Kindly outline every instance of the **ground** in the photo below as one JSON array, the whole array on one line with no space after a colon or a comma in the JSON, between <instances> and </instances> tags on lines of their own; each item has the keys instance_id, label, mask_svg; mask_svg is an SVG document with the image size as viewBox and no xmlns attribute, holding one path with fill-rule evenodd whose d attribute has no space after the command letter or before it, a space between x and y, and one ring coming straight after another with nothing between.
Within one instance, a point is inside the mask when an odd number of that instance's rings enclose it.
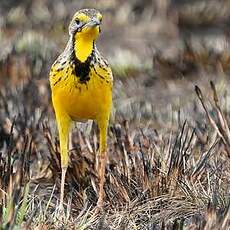
<instances>
[{"instance_id":1,"label":"ground","mask_svg":"<svg viewBox=\"0 0 230 230\"><path fill-rule=\"evenodd\" d=\"M228 229L230 223L229 192L230 157L229 106L229 32L228 28L229 12L229 4L225 1L166 1L101 1L60 1L39 0L30 2L21 0L16 2L12 1L2 1L0 8L0 158L0 201L0 222L4 229L177 229ZM95 123L75 124L71 132L70 151L70 165L67 174L65 205L65 216L60 220L57 208L59 199L60 171L59 140L50 95L48 75L51 64L63 49L68 38L67 30L69 21L75 10L89 6L99 9L104 15L101 35L98 41L99 49L111 64L114 75L113 110L108 135L108 156L106 170L106 198L104 210L98 214L94 212L97 199L97 173L98 131Z\"/></svg>"}]
</instances>

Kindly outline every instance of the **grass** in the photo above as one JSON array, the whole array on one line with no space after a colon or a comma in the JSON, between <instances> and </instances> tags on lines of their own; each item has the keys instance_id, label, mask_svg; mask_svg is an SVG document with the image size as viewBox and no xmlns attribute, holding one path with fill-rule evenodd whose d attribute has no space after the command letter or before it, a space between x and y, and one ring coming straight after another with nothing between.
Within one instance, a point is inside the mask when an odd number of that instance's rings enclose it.
<instances>
[{"instance_id":1,"label":"grass","mask_svg":"<svg viewBox=\"0 0 230 230\"><path fill-rule=\"evenodd\" d=\"M229 59L227 54L224 60L202 49L203 54L199 56L188 44L178 60L168 61L159 56L152 59L155 70L145 64L152 61L142 57L145 63L139 67L140 60L127 51L119 51L113 62L115 80L114 91L114 113L108 133L108 153L105 190L106 194L105 206L103 212L95 213L98 187L97 165L98 141L98 131L95 123L79 124L73 127L70 138L70 165L67 172L65 190L65 214L62 219L58 219L58 210L61 170L60 166L59 143L53 109L51 105L48 81L48 70L54 57L59 51L59 44L63 43L63 31L54 33L53 25L48 22L40 30L28 29L4 45L0 59L0 224L2 229L207 229L227 229L230 225L230 195L229 190L230 178L230 133L229 128L230 116L227 72L229 66L223 61ZM205 84L204 77L208 83L206 74L209 70L215 76L215 83ZM1 34L1 41L8 41L8 27ZM11 17L9 23L17 28L17 20ZM199 71L203 73L201 78L193 78ZM59 18L62 24L70 16L66 14L65 18ZM50 41L57 41L56 45ZM177 76L184 77L178 80ZM31 20L27 20L29 26Z\"/></svg>"},{"instance_id":2,"label":"grass","mask_svg":"<svg viewBox=\"0 0 230 230\"><path fill-rule=\"evenodd\" d=\"M97 199L97 184L98 180L96 169L97 161L96 155L98 147L97 128L94 124L88 133L74 127L71 137L70 166L67 173L65 205L65 219L61 221L57 219L57 211L60 183L60 167L59 146L54 118L52 112L44 100L35 97L27 100L28 95L39 92L39 84L31 85L31 79L27 82L15 89L1 90L1 157L0 161L1 173L1 222L5 229L16 229L22 226L29 228L50 228L103 229L141 229L168 228L176 229L189 228L193 226L204 229L226 229L229 224L230 209L229 204L229 138L228 118L229 114L222 110L214 83L210 83L214 98L205 98L200 88L196 86L196 92L204 110L200 107L199 100L195 100L196 107L194 112L200 119L192 122L193 113L187 114L188 120L174 122L169 126L156 129L153 125L159 121L159 117L145 118L139 123L135 119L130 121L126 120L117 111L114 122L110 124L109 137L109 154L106 172L106 203L103 213L93 214Z\"/></svg>"}]
</instances>

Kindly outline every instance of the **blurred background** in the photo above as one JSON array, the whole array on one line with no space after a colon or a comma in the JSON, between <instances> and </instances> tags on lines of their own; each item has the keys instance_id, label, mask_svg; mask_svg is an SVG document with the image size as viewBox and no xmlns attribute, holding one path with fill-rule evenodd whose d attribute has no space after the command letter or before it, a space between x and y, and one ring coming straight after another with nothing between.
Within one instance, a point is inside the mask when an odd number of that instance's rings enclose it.
<instances>
[{"instance_id":1,"label":"blurred background","mask_svg":"<svg viewBox=\"0 0 230 230\"><path fill-rule=\"evenodd\" d=\"M102 32L97 42L98 48L111 65L114 77L114 106L109 135L109 161L107 197L111 207L136 199L141 201L170 193L171 173L173 166L181 168L180 163L176 166L169 160L177 159L174 154L183 154L182 161L187 162L187 150L192 155L179 176L184 185L189 177L192 185L205 184L203 188L198 188L201 198L187 213L186 208L193 204L194 200L182 204L184 213L168 213L180 218L185 212L188 216L199 215L193 221L197 223L203 218L209 221L199 210L206 210L211 199L220 210L225 210L228 203L223 201L229 193L227 186L229 182L229 163L223 143L217 131L209 123L194 90L195 85L199 86L207 98L212 98L209 83L210 79L215 83L223 113L229 122L229 92L228 88L230 69L230 1L226 0L99 0L94 1L86 0L0 0L0 170L7 166L7 156L13 158L11 167L16 167L23 154L30 164L23 163L23 180L35 182L45 180L46 184L40 183L41 194L47 197L47 180L53 186L60 176L60 163L58 163L58 139L53 109L51 104L49 83L48 79L50 67L59 54L63 51L68 40L68 26L71 18L76 11L83 8L97 8L103 15ZM73 129L71 140L71 163L67 178L68 183L75 183L76 195L76 214L85 204L85 188L91 187L90 193L95 192L95 153L97 149L96 127L85 124ZM222 157L217 159L217 154L209 163L208 158L213 147L213 140L218 142L216 152ZM125 187L124 178L135 182L135 186ZM7 168L5 178L0 182L7 191L8 184L7 179ZM184 196L183 189L176 187L174 195ZM138 158L137 164L130 165L128 159ZM204 172L211 176L212 183L207 182L207 175L203 178ZM180 131L183 141L177 143ZM207 109L213 115L213 108L208 105ZM163 223L161 218L156 217L157 223ZM140 168L143 160L149 163ZM135 223L139 224L144 222L134 219ZM192 180L190 175L196 175L196 179ZM220 195L214 202L211 198ZM207 161L205 167L198 168ZM220 183L218 188L211 186ZM117 178L116 184L111 178ZM114 219L106 221L112 224ZM221 183L217 178L223 177ZM220 174L226 169L225 175ZM203 191L210 191L208 195ZM152 191L150 194L143 191ZM191 135L191 140L186 139Z\"/></svg>"},{"instance_id":2,"label":"blurred background","mask_svg":"<svg viewBox=\"0 0 230 230\"><path fill-rule=\"evenodd\" d=\"M102 53L109 61L113 69L115 80L114 98L117 110L123 111L126 116L133 116L129 112L131 101L144 104L144 110L149 110L150 114L156 109L163 105L183 103L188 99L193 92L194 84L204 82L211 77L215 79L221 75L228 74L229 68L229 29L230 5L228 1L203 0L199 1L173 0L135 0L125 1L113 0L83 1L56 1L42 0L30 1L22 0L18 1L2 0L0 4L0 47L0 85L10 84L15 85L32 78L34 83L38 81L42 88L35 97L42 96L44 100L48 100L46 89L50 65L63 50L68 39L68 25L72 16L78 9L90 7L99 9L104 15L101 35L97 44Z\"/></svg>"},{"instance_id":3,"label":"blurred background","mask_svg":"<svg viewBox=\"0 0 230 230\"><path fill-rule=\"evenodd\" d=\"M116 87L114 94L115 103L117 102L117 110L121 107L127 116L126 110L130 100L146 103L151 100L151 105L147 106L153 112L151 108L156 104L165 105L180 100L185 101L191 92L195 83L206 80L210 77L218 78L219 75L228 74L229 68L229 31L230 3L225 0L218 1L212 0L191 1L181 0L133 0L125 1L113 0L83 1L56 1L43 0L29 1L23 0L17 1L1 0L0 11L1 15L0 20L0 72L1 76L0 81L1 85L10 84L16 85L23 81L33 78L34 82L38 81L42 85L47 85L49 68L53 61L64 48L68 38L68 24L75 11L82 8L90 7L99 9L104 15L101 36L97 44L102 53L109 61L113 69ZM121 95L127 99L118 100ZM125 81L125 88L121 87ZM43 89L39 94L44 94Z\"/></svg>"}]
</instances>

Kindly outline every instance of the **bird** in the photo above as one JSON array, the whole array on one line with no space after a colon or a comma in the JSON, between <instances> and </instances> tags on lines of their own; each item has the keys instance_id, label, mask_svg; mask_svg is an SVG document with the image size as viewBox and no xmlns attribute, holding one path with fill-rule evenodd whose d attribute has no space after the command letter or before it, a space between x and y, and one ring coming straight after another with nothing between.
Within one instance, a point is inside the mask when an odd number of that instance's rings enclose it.
<instances>
[{"instance_id":1,"label":"bird","mask_svg":"<svg viewBox=\"0 0 230 230\"><path fill-rule=\"evenodd\" d=\"M65 178L69 162L68 149L69 139L68 139L71 126L74 121L79 122L87 120L93 120L97 123L99 130L99 136L98 173L99 183L97 207L101 208L104 203L104 198L105 168L107 152L107 133L112 105L113 74L110 66L105 58L101 55L96 46L96 41L101 32L102 15L97 9L81 9L74 14L68 28L69 35L69 39L63 52L57 58L52 65L50 70L49 79L51 91L51 96L57 124L60 145L61 167L61 177L60 200L59 207L63 208Z\"/></svg>"}]
</instances>

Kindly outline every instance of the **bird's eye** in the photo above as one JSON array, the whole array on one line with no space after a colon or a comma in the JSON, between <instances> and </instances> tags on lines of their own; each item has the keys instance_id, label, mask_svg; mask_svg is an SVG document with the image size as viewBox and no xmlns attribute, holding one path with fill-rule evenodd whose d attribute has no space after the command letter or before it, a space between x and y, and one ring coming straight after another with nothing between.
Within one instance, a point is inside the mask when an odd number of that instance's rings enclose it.
<instances>
[{"instance_id":1,"label":"bird's eye","mask_svg":"<svg viewBox=\"0 0 230 230\"><path fill-rule=\"evenodd\" d=\"M80 20L79 19L75 19L75 22L78 26L80 24Z\"/></svg>"}]
</instances>

